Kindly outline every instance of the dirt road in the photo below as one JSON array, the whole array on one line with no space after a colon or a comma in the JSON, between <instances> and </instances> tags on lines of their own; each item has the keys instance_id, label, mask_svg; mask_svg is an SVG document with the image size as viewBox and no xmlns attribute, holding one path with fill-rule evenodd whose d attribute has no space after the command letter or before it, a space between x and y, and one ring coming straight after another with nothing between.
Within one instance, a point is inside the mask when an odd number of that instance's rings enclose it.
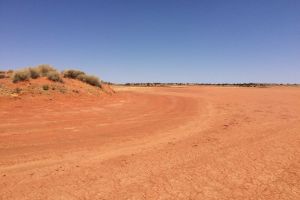
<instances>
[{"instance_id":1,"label":"dirt road","mask_svg":"<svg viewBox=\"0 0 300 200\"><path fill-rule=\"evenodd\" d=\"M271 199L300 199L300 88L285 87L263 88L205 87L193 87L173 88L117 88L118 92L114 95L100 100L87 98L79 101L75 99L46 99L0 100L0 199L44 199L56 200L61 199L181 199Z\"/></svg>"}]
</instances>

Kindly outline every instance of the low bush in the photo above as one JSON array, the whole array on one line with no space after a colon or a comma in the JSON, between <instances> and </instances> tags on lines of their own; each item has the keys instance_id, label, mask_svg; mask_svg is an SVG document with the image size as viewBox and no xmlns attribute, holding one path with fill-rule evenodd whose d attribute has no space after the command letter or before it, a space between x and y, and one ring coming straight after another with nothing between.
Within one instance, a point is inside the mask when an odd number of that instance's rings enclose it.
<instances>
[{"instance_id":1,"label":"low bush","mask_svg":"<svg viewBox=\"0 0 300 200\"><path fill-rule=\"evenodd\" d=\"M28 69L30 72L30 76L32 79L36 79L36 78L40 77L40 72L38 68L30 68Z\"/></svg>"},{"instance_id":2,"label":"low bush","mask_svg":"<svg viewBox=\"0 0 300 200\"><path fill-rule=\"evenodd\" d=\"M86 80L87 75L86 74L82 74L78 76L77 75L77 79L83 82L87 81Z\"/></svg>"},{"instance_id":3,"label":"low bush","mask_svg":"<svg viewBox=\"0 0 300 200\"><path fill-rule=\"evenodd\" d=\"M76 78L80 75L85 75L85 73L81 71L77 70L67 70L63 72L63 76L66 78L78 79Z\"/></svg>"},{"instance_id":4,"label":"low bush","mask_svg":"<svg viewBox=\"0 0 300 200\"><path fill-rule=\"evenodd\" d=\"M84 75L82 74L78 76L77 79L81 81L91 85L94 86L100 86L101 84L100 80L96 76Z\"/></svg>"},{"instance_id":5,"label":"low bush","mask_svg":"<svg viewBox=\"0 0 300 200\"><path fill-rule=\"evenodd\" d=\"M87 76L86 81L85 82L91 85L96 86L100 86L100 80L95 76Z\"/></svg>"},{"instance_id":6,"label":"low bush","mask_svg":"<svg viewBox=\"0 0 300 200\"><path fill-rule=\"evenodd\" d=\"M53 67L47 64L41 64L43 65L39 65L35 68L39 71L40 76L48 76L48 73L53 72L57 72L57 70Z\"/></svg>"},{"instance_id":7,"label":"low bush","mask_svg":"<svg viewBox=\"0 0 300 200\"><path fill-rule=\"evenodd\" d=\"M21 70L15 71L12 77L12 79L14 83L22 81L29 80L31 76L31 74L29 70L27 69L23 69Z\"/></svg>"},{"instance_id":8,"label":"low bush","mask_svg":"<svg viewBox=\"0 0 300 200\"><path fill-rule=\"evenodd\" d=\"M63 81L60 75L57 71L50 71L49 73L48 71L47 78L50 80L56 82L63 82Z\"/></svg>"}]
</instances>

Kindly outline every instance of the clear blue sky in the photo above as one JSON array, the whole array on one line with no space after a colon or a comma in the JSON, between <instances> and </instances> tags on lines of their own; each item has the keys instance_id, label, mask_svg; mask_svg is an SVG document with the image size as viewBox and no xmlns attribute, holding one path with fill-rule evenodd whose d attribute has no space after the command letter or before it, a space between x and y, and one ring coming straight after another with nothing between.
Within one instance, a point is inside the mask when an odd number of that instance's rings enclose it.
<instances>
[{"instance_id":1,"label":"clear blue sky","mask_svg":"<svg viewBox=\"0 0 300 200\"><path fill-rule=\"evenodd\" d=\"M286 82L300 83L300 0L292 0L177 0L135 0L98 0L92 1L80 0L0 0L0 69L17 68L44 63L49 63L60 69L77 68L99 76L104 80L116 82Z\"/></svg>"}]
</instances>

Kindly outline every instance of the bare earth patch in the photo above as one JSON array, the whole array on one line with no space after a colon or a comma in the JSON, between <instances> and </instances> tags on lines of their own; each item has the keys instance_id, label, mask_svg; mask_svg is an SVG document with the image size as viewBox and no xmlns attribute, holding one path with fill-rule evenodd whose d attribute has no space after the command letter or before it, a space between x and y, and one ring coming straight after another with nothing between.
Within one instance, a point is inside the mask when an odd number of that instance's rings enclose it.
<instances>
[{"instance_id":1,"label":"bare earth patch","mask_svg":"<svg viewBox=\"0 0 300 200\"><path fill-rule=\"evenodd\" d=\"M121 87L113 88L119 92L111 96L71 98L58 97L54 99L35 97L25 97L20 99L0 97L0 199L120 199L257 199L300 199L300 87L282 87L260 88L217 87L170 87L140 88Z\"/></svg>"}]
</instances>

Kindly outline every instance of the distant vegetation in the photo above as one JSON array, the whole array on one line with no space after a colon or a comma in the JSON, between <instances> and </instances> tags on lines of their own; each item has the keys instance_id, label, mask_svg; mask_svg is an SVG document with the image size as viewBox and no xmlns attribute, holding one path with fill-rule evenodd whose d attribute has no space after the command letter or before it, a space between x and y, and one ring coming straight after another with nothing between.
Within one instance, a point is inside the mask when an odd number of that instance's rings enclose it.
<instances>
[{"instance_id":1,"label":"distant vegetation","mask_svg":"<svg viewBox=\"0 0 300 200\"><path fill-rule=\"evenodd\" d=\"M268 83L215 83L217 84L213 83L163 83L156 82L152 83L131 83L119 84L122 85L129 86L148 87L154 87L173 86L219 86L226 87L230 86L241 87L259 87L278 86L300 86L299 84L286 84ZM111 84L113 83L108 83Z\"/></svg>"},{"instance_id":2,"label":"distant vegetation","mask_svg":"<svg viewBox=\"0 0 300 200\"><path fill-rule=\"evenodd\" d=\"M35 67L29 67L21 69L14 71L11 70L7 71L0 71L0 79L3 78L7 78L11 77L13 82L15 83L23 81L27 81L31 79L36 79L40 77L45 77L51 81L63 83L63 78L75 79L96 87L101 87L101 81L98 77L90 75L88 75L81 71L72 69L63 71L64 72L60 72L56 69L50 65L46 64L42 64Z\"/></svg>"},{"instance_id":3,"label":"distant vegetation","mask_svg":"<svg viewBox=\"0 0 300 200\"><path fill-rule=\"evenodd\" d=\"M23 81L27 81L31 79L36 79L40 77L45 77L49 80L54 82L63 83L65 79L75 79L93 86L102 87L101 83L102 84L113 85L138 86L143 87L154 87L175 86L220 86L225 87L229 86L242 87L258 87L281 86L300 86L300 84L288 84L266 83L163 83L159 82L137 83L133 83L117 84L109 82L105 82L101 81L97 76L88 75L84 72L79 70L70 69L60 72L56 69L50 65L46 64L42 64L35 67L29 67L13 71L13 70L4 71L0 71L0 79L7 78L12 78L12 81L15 83Z\"/></svg>"}]
</instances>

